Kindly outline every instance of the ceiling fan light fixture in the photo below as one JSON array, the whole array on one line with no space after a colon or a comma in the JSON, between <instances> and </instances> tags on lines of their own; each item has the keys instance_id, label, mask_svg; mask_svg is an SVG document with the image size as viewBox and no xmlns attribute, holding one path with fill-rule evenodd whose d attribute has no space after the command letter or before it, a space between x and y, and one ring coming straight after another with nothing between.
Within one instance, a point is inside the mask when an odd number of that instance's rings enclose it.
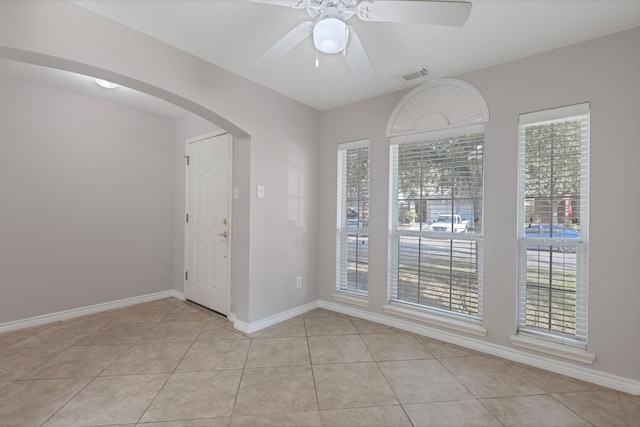
<instances>
[{"instance_id":1,"label":"ceiling fan light fixture","mask_svg":"<svg viewBox=\"0 0 640 427\"><path fill-rule=\"evenodd\" d=\"M316 48L319 51L326 54L333 54L344 50L348 40L348 32L346 24L341 19L333 17L327 17L317 22L313 29L313 41Z\"/></svg>"}]
</instances>

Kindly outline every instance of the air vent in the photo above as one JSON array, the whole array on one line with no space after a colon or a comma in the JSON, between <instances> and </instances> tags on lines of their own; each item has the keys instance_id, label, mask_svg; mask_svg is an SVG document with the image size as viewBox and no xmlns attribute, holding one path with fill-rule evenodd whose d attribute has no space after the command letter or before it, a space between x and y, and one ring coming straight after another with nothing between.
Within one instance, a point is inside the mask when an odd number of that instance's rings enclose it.
<instances>
[{"instance_id":1,"label":"air vent","mask_svg":"<svg viewBox=\"0 0 640 427\"><path fill-rule=\"evenodd\" d=\"M424 67L406 72L405 72L396 76L397 77L401 79L405 82L409 82L418 79L423 78L429 76L430 73L428 69Z\"/></svg>"}]
</instances>

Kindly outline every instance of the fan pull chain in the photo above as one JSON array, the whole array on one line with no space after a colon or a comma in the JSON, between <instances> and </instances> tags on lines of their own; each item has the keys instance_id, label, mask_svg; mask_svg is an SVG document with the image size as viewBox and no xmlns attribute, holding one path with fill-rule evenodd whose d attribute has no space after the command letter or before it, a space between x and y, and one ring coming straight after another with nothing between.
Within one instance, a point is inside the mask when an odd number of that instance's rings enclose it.
<instances>
[{"instance_id":1,"label":"fan pull chain","mask_svg":"<svg viewBox=\"0 0 640 427\"><path fill-rule=\"evenodd\" d=\"M319 59L319 54L318 50L316 50L315 67L319 69L320 64Z\"/></svg>"},{"instance_id":2,"label":"fan pull chain","mask_svg":"<svg viewBox=\"0 0 640 427\"><path fill-rule=\"evenodd\" d=\"M347 26L345 26L345 43L343 51L343 56L346 57L347 55L347 45L348 41L349 27Z\"/></svg>"}]
</instances>

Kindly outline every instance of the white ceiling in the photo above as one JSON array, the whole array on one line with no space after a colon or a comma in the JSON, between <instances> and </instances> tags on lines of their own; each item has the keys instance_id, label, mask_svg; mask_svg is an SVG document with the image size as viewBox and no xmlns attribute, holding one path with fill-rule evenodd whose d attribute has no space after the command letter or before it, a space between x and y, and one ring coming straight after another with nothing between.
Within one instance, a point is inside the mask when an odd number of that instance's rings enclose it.
<instances>
[{"instance_id":1,"label":"white ceiling","mask_svg":"<svg viewBox=\"0 0 640 427\"><path fill-rule=\"evenodd\" d=\"M363 22L354 16L349 22L356 30L378 76L370 81L361 81L352 75L341 55L322 55L320 69L314 67L315 51L310 39L304 41L275 66L267 70L257 69L251 64L298 23L310 19L306 11L240 0L72 0L76 4L183 50L315 108L322 110L410 87L423 82L419 80L406 83L394 76L424 66L432 72L428 78L452 76L640 26L640 0L471 0L473 7L467 23L462 28L408 24Z\"/></svg>"},{"instance_id":2,"label":"white ceiling","mask_svg":"<svg viewBox=\"0 0 640 427\"><path fill-rule=\"evenodd\" d=\"M76 0L74 2L259 83L320 110L413 86L427 80L417 80L407 84L394 76L400 73L425 66L433 73L426 79L454 75L635 27L640 25L640 0L472 0L473 8L467 24L462 28L359 22L355 16L349 21L356 29L378 74L374 80L363 82L353 76L340 55L322 57L320 70L314 67L315 54L310 40L299 46L270 70L258 70L251 64L276 41L298 23L308 19L305 11L238 0ZM92 78L59 70L0 59L0 74L28 80L91 96L100 97L132 107L174 118L187 114L185 110L158 99L125 87L109 90L97 86ZM443 43L423 43L422 40L443 40Z\"/></svg>"}]
</instances>

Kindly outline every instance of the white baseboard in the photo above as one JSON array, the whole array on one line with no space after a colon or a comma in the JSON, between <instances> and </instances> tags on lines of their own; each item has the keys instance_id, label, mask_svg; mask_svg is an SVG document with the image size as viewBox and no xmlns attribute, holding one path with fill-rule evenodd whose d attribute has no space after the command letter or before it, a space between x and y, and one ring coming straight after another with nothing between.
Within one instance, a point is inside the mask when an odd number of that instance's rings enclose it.
<instances>
[{"instance_id":1,"label":"white baseboard","mask_svg":"<svg viewBox=\"0 0 640 427\"><path fill-rule=\"evenodd\" d=\"M250 334L276 324L290 319L312 310L318 307L318 301L313 301L313 302L302 305L278 314L274 315L253 323L248 323L237 320L234 314L233 319L234 328L246 334ZM229 317L230 321L231 317Z\"/></svg>"},{"instance_id":2,"label":"white baseboard","mask_svg":"<svg viewBox=\"0 0 640 427\"><path fill-rule=\"evenodd\" d=\"M236 318L236 313L229 313L227 317L230 322L235 324L237 317Z\"/></svg>"},{"instance_id":3,"label":"white baseboard","mask_svg":"<svg viewBox=\"0 0 640 427\"><path fill-rule=\"evenodd\" d=\"M356 308L321 300L318 303L318 307L382 324L437 340L442 341L539 368L620 391L640 396L640 381L596 370L592 368L550 358L540 354L533 354L517 349L486 342L472 337L456 334L452 334L434 328L379 314L373 313Z\"/></svg>"},{"instance_id":4,"label":"white baseboard","mask_svg":"<svg viewBox=\"0 0 640 427\"><path fill-rule=\"evenodd\" d=\"M53 313L4 323L0 324L0 333L26 328L69 319L82 316L147 302L173 297L181 300L185 300L184 293L174 290L170 290L160 292L104 303L78 308Z\"/></svg>"}]
</instances>

